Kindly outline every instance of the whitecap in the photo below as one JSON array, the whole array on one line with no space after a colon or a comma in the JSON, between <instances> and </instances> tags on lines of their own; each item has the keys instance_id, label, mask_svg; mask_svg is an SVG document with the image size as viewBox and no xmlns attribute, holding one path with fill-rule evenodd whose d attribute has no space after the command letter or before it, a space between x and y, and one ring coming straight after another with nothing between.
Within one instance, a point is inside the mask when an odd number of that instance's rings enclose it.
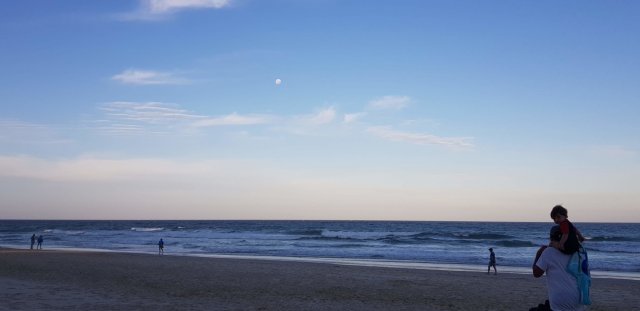
<instances>
[{"instance_id":1,"label":"whitecap","mask_svg":"<svg viewBox=\"0 0 640 311\"><path fill-rule=\"evenodd\" d=\"M163 228L153 228L137 227L133 227L132 226L131 231L144 232L148 232L161 231L165 229Z\"/></svg>"}]
</instances>

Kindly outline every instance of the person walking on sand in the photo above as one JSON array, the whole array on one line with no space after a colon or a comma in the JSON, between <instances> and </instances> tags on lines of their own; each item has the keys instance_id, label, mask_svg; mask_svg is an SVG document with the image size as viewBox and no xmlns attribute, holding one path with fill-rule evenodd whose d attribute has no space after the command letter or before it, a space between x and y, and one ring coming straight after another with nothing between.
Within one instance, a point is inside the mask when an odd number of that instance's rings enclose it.
<instances>
[{"instance_id":1,"label":"person walking on sand","mask_svg":"<svg viewBox=\"0 0 640 311\"><path fill-rule=\"evenodd\" d=\"M33 250L34 245L36 241L36 236L34 233L31 237L31 244L30 249Z\"/></svg>"},{"instance_id":2,"label":"person walking on sand","mask_svg":"<svg viewBox=\"0 0 640 311\"><path fill-rule=\"evenodd\" d=\"M161 238L158 243L159 255L163 254L164 252L164 242L162 238Z\"/></svg>"},{"instance_id":3,"label":"person walking on sand","mask_svg":"<svg viewBox=\"0 0 640 311\"><path fill-rule=\"evenodd\" d=\"M43 237L41 234L37 239L37 249L42 249Z\"/></svg>"},{"instance_id":4,"label":"person walking on sand","mask_svg":"<svg viewBox=\"0 0 640 311\"><path fill-rule=\"evenodd\" d=\"M487 274L491 273L490 272L491 267L495 268L494 269L494 275L497 275L496 261L495 254L493 251L493 248L489 248L490 254L490 258L488 266Z\"/></svg>"}]
</instances>

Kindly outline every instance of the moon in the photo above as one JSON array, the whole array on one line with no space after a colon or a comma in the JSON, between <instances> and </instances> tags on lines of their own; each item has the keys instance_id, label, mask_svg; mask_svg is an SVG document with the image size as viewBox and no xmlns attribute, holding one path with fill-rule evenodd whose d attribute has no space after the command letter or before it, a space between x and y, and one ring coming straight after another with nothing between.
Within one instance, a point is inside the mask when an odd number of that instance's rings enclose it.
<instances>
[{"instance_id":1,"label":"moon","mask_svg":"<svg viewBox=\"0 0 640 311\"><path fill-rule=\"evenodd\" d=\"M278 79L275 80L275 85L277 86L281 85L282 81L282 80L278 78Z\"/></svg>"}]
</instances>

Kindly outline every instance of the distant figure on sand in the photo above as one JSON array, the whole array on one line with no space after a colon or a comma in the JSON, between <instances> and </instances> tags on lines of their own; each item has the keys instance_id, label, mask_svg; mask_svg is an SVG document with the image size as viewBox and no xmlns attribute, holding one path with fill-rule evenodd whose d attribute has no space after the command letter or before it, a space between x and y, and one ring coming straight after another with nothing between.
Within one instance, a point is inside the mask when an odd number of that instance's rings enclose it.
<instances>
[{"instance_id":1,"label":"distant figure on sand","mask_svg":"<svg viewBox=\"0 0 640 311\"><path fill-rule=\"evenodd\" d=\"M493 252L493 248L489 248L490 254L490 258L488 266L487 274L491 273L490 272L491 267L495 268L494 269L494 274L498 275L497 274L496 263L495 253Z\"/></svg>"},{"instance_id":2,"label":"distant figure on sand","mask_svg":"<svg viewBox=\"0 0 640 311\"><path fill-rule=\"evenodd\" d=\"M32 250L36 241L36 236L34 233L31 237L31 244L30 249Z\"/></svg>"},{"instance_id":3,"label":"distant figure on sand","mask_svg":"<svg viewBox=\"0 0 640 311\"><path fill-rule=\"evenodd\" d=\"M160 255L164 253L164 242L162 238L161 238L158 243L159 252L159 256Z\"/></svg>"},{"instance_id":4,"label":"distant figure on sand","mask_svg":"<svg viewBox=\"0 0 640 311\"><path fill-rule=\"evenodd\" d=\"M43 237L41 234L37 239L37 249L42 249Z\"/></svg>"},{"instance_id":5,"label":"distant figure on sand","mask_svg":"<svg viewBox=\"0 0 640 311\"><path fill-rule=\"evenodd\" d=\"M581 244L584 240L584 238L580 232L568 219L568 210L561 205L557 205L553 207L550 215L554 222L560 226L561 237L559 241L552 241L550 245L564 253L570 255L576 252L580 248Z\"/></svg>"},{"instance_id":6,"label":"distant figure on sand","mask_svg":"<svg viewBox=\"0 0 640 311\"><path fill-rule=\"evenodd\" d=\"M541 304L538 308L533 308L529 310L577 310L575 311L585 310L585 306L581 304L581 296L577 279L567 271L568 264L572 257L571 255L565 254L553 247L541 246L536 255L532 269L534 277L538 278L542 276L546 273L546 279L548 291L549 303L547 306ZM560 237L560 230L559 226L554 226L550 232L550 237L551 243L558 242Z\"/></svg>"}]
</instances>

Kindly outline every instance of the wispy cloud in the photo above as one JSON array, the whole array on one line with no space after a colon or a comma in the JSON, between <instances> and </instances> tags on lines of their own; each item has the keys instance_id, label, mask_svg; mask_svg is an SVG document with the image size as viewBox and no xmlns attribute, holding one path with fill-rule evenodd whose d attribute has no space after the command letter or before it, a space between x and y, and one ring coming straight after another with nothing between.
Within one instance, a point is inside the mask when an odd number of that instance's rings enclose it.
<instances>
[{"instance_id":1,"label":"wispy cloud","mask_svg":"<svg viewBox=\"0 0 640 311\"><path fill-rule=\"evenodd\" d=\"M405 132L394 130L390 127L370 127L366 131L378 137L393 141L406 142L421 145L438 145L456 148L470 148L474 146L471 142L472 138L460 137L441 137L430 134Z\"/></svg>"},{"instance_id":2,"label":"wispy cloud","mask_svg":"<svg viewBox=\"0 0 640 311\"><path fill-rule=\"evenodd\" d=\"M187 9L218 9L226 7L230 5L231 0L147 0L143 1L150 13L155 14L165 14Z\"/></svg>"},{"instance_id":3,"label":"wispy cloud","mask_svg":"<svg viewBox=\"0 0 640 311\"><path fill-rule=\"evenodd\" d=\"M148 85L159 85L182 84L187 84L191 82L184 78L178 76L172 73L144 70L128 69L119 74L112 76L111 79L125 84Z\"/></svg>"},{"instance_id":4,"label":"wispy cloud","mask_svg":"<svg viewBox=\"0 0 640 311\"><path fill-rule=\"evenodd\" d=\"M70 139L61 138L58 134L58 128L48 125L34 123L14 120L0 120L0 142L6 142L24 144L53 144L70 143Z\"/></svg>"},{"instance_id":5,"label":"wispy cloud","mask_svg":"<svg viewBox=\"0 0 640 311\"><path fill-rule=\"evenodd\" d=\"M115 135L133 135L142 134L146 132L145 127L141 125L131 124L118 123L114 123L108 120L99 120L93 122L96 124L95 129L102 133L106 134Z\"/></svg>"},{"instance_id":6,"label":"wispy cloud","mask_svg":"<svg viewBox=\"0 0 640 311\"><path fill-rule=\"evenodd\" d=\"M210 116L198 114L188 110L180 108L178 105L159 102L126 102L112 102L103 104L98 107L103 113L102 119L93 121L94 128L102 133L112 135L167 134L193 134L194 129L221 126L243 126L275 123L279 118L273 115L255 114L242 115L235 112L227 115L217 116Z\"/></svg>"},{"instance_id":7,"label":"wispy cloud","mask_svg":"<svg viewBox=\"0 0 640 311\"><path fill-rule=\"evenodd\" d=\"M314 126L332 123L336 116L336 111L334 107L329 107L317 111L313 114L309 115L299 116L295 118L298 124L305 125L309 125Z\"/></svg>"},{"instance_id":8,"label":"wispy cloud","mask_svg":"<svg viewBox=\"0 0 640 311\"><path fill-rule=\"evenodd\" d=\"M131 20L154 21L162 20L167 18L178 12L186 10L209 9L221 9L230 6L233 0L141 0L139 9L137 11L118 15L118 18L122 20Z\"/></svg>"},{"instance_id":9,"label":"wispy cloud","mask_svg":"<svg viewBox=\"0 0 640 311\"><path fill-rule=\"evenodd\" d=\"M20 133L29 132L42 132L46 131L46 126L39 124L29 123L20 121L8 120L0 120L0 139L12 137L14 133L22 132Z\"/></svg>"},{"instance_id":10,"label":"wispy cloud","mask_svg":"<svg viewBox=\"0 0 640 311\"><path fill-rule=\"evenodd\" d=\"M354 123L358 121L358 120L362 118L367 114L365 113L362 112L358 113L354 113L344 114L343 121L343 123L348 124Z\"/></svg>"},{"instance_id":11,"label":"wispy cloud","mask_svg":"<svg viewBox=\"0 0 640 311\"><path fill-rule=\"evenodd\" d=\"M236 113L232 113L232 114L224 116L207 118L192 123L192 126L197 127L208 127L230 125L250 125L265 124L270 123L276 118L268 115L248 115L244 116Z\"/></svg>"},{"instance_id":12,"label":"wispy cloud","mask_svg":"<svg viewBox=\"0 0 640 311\"><path fill-rule=\"evenodd\" d=\"M193 114L186 110L178 108L174 105L160 102L146 102L142 103L136 102L112 102L104 104L99 109L103 111L111 118L130 121L138 121L152 124L178 121L199 119L204 118L204 116Z\"/></svg>"},{"instance_id":13,"label":"wispy cloud","mask_svg":"<svg viewBox=\"0 0 640 311\"><path fill-rule=\"evenodd\" d=\"M376 109L401 109L407 106L411 103L411 98L407 96L386 96L373 100L369 102L369 107Z\"/></svg>"},{"instance_id":14,"label":"wispy cloud","mask_svg":"<svg viewBox=\"0 0 640 311\"><path fill-rule=\"evenodd\" d=\"M206 118L206 116L198 115L173 104L158 102L130 102L123 101L119 102L111 102L100 105L98 109L104 114L101 119L92 121L94 129L104 134L114 135L165 134L182 130L187 128L194 122Z\"/></svg>"}]
</instances>

